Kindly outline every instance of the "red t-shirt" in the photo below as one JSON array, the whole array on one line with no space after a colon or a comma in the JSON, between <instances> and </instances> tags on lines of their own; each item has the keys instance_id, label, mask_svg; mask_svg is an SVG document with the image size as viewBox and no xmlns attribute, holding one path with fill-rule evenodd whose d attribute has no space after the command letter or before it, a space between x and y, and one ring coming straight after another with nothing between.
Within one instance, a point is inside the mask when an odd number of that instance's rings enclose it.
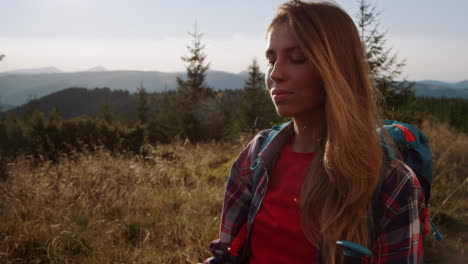
<instances>
[{"instance_id":1,"label":"red t-shirt","mask_svg":"<svg viewBox=\"0 0 468 264\"><path fill-rule=\"evenodd\" d=\"M292 263L296 264L305 263L310 264L317 263L316 249L306 238L302 230L300 223L300 210L299 199L302 186L308 169L314 153L301 153L293 152L291 148L286 144L282 151L271 176L270 176L268 188L259 211L256 216L252 227L250 240L251 248L251 253L250 264L263 264L280 263L285 264Z\"/></svg>"}]
</instances>

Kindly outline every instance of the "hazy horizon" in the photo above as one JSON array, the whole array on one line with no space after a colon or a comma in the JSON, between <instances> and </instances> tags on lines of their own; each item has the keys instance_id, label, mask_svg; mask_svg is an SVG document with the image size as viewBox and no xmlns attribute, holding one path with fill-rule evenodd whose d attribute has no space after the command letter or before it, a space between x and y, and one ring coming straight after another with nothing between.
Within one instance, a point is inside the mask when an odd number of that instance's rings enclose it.
<instances>
[{"instance_id":1,"label":"hazy horizon","mask_svg":"<svg viewBox=\"0 0 468 264\"><path fill-rule=\"evenodd\" d=\"M22 69L18 69L10 71L0 71L0 74L11 73L17 71L34 70L38 70L50 68L54 68L58 70L58 73L78 73L91 72L122 71L151 72L172 73L179 73L184 74L186 70L174 71L167 71L147 70L127 69L123 69L111 70L106 67L102 65L96 65L96 66L84 69L71 71L64 71L57 67L50 65L50 66L35 68ZM415 80L411 79L406 79L406 81L415 82L428 82L435 81L433 82L453 83L457 83L464 82L468 81L468 78L454 81L446 81L434 79L419 79ZM234 72L223 70L210 68L208 71L220 72L224 72L232 74L237 74L248 73L247 69L238 72ZM97 67L102 67L105 69L102 71L96 71L93 69ZM30 74L38 74L36 73L27 73ZM43 74L51 74L49 73L40 73ZM24 72L19 74L25 74Z\"/></svg>"},{"instance_id":2,"label":"hazy horizon","mask_svg":"<svg viewBox=\"0 0 468 264\"><path fill-rule=\"evenodd\" d=\"M136 1L122 0L68 0L64 1L54 0L16 0L3 3L4 12L0 18L0 54L7 55L0 63L0 72L27 69L34 69L53 66L65 72L84 71L100 65L108 70L126 70L172 72L185 71L185 63L179 58L187 53L186 46L190 44L189 31L193 31L195 20L202 35L208 62L212 70L236 73L246 71L253 58L257 58L264 72L266 64L264 59L265 29L273 16L276 8L282 1L278 0L250 1L224 1L208 0L201 2L182 0L176 2L140 0ZM408 2L402 0L386 1L376 1L380 15L380 31L387 32L387 47L393 48L400 60L405 59L407 63L402 75L409 80L436 80L450 82L457 82L468 79L468 29L464 27L468 22L463 10L468 10L468 1L452 0L442 2L433 0L415 0ZM339 4L354 18L357 12L357 0L337 0Z\"/></svg>"}]
</instances>

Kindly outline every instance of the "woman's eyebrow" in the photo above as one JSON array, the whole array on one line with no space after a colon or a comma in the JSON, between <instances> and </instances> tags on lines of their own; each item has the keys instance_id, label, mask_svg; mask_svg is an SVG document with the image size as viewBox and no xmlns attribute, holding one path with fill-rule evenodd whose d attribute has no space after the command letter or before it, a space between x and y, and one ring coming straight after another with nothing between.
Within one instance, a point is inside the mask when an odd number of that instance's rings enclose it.
<instances>
[{"instance_id":1,"label":"woman's eyebrow","mask_svg":"<svg viewBox=\"0 0 468 264\"><path fill-rule=\"evenodd\" d=\"M281 52L289 53L293 52L297 50L300 50L300 47L297 45L293 45L295 46L292 46L281 49ZM265 53L265 55L267 58L272 55L274 55L277 53L272 49L267 49Z\"/></svg>"}]
</instances>

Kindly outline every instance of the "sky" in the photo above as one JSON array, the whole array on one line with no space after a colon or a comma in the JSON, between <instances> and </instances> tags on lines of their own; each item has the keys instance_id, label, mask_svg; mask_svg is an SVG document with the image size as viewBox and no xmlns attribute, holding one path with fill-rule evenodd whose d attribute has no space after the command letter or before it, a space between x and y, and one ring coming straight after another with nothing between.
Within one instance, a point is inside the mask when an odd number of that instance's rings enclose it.
<instances>
[{"instance_id":1,"label":"sky","mask_svg":"<svg viewBox=\"0 0 468 264\"><path fill-rule=\"evenodd\" d=\"M188 32L193 32L196 24L198 32L203 34L202 41L205 45L205 51L211 69L236 73L246 70L254 57L259 61L262 70L266 70L265 47L265 29L275 13L276 8L283 0L144 0L0 0L0 54L7 55L0 63L0 72L54 66L65 72L83 71L96 66L102 66L109 70L136 70L170 72L185 70L185 63L179 58L187 53L187 46L191 41ZM407 60L401 76L411 80L435 80L456 82L468 79L468 0L374 0L380 13L380 30L387 33L387 46L397 53L400 60ZM357 0L336 0L352 17L356 17L358 5Z\"/></svg>"}]
</instances>

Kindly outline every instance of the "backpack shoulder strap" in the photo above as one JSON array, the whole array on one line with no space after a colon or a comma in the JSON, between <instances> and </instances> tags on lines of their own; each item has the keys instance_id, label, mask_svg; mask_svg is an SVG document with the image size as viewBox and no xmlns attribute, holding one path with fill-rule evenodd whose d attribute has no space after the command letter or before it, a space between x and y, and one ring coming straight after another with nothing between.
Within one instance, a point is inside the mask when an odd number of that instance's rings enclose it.
<instances>
[{"instance_id":1,"label":"backpack shoulder strap","mask_svg":"<svg viewBox=\"0 0 468 264\"><path fill-rule=\"evenodd\" d=\"M290 123L290 121L280 125L276 125L271 128L270 131L265 139L259 149L255 156L256 157L252 163L250 167L251 170L254 170L251 193L253 194L255 191L257 183L264 168L263 167L260 163L260 160L259 155L267 146L278 133L278 132Z\"/></svg>"}]
</instances>

